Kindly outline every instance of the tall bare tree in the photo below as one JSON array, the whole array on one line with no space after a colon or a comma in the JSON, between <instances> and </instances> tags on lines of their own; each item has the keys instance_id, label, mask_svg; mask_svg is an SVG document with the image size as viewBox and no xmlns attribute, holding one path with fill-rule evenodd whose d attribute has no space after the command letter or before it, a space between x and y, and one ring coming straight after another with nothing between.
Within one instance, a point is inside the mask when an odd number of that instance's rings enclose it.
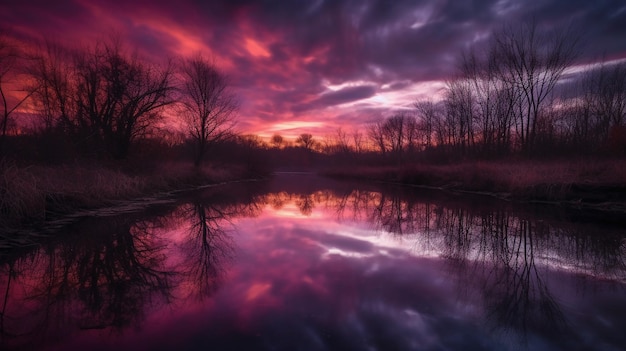
<instances>
[{"instance_id":1,"label":"tall bare tree","mask_svg":"<svg viewBox=\"0 0 626 351\"><path fill-rule=\"evenodd\" d=\"M566 68L570 66L577 55L578 36L570 29L559 31L548 32L539 30L535 21L530 23L506 27L502 30L494 33L494 39L491 52L493 58L495 74L509 88L514 90L518 94L516 130L522 151L527 152L532 150L537 132L537 124L542 110Z\"/></svg>"},{"instance_id":2,"label":"tall bare tree","mask_svg":"<svg viewBox=\"0 0 626 351\"><path fill-rule=\"evenodd\" d=\"M521 101L516 89L511 88L512 84L502 81L498 76L496 67L500 64L496 56L489 52L478 54L473 49L462 55L460 70L461 74L460 78L467 86L470 99L466 102L472 106L472 116L471 120L466 119L466 124L471 122L473 141L483 155L505 154L509 149L511 128L514 121L514 107Z\"/></svg>"},{"instance_id":3,"label":"tall bare tree","mask_svg":"<svg viewBox=\"0 0 626 351\"><path fill-rule=\"evenodd\" d=\"M356 129L352 131L351 136L352 141L354 149L354 151L358 154L362 154L365 150L365 142L363 133L361 132L357 129Z\"/></svg>"},{"instance_id":4,"label":"tall bare tree","mask_svg":"<svg viewBox=\"0 0 626 351\"><path fill-rule=\"evenodd\" d=\"M74 66L75 71L77 112L74 123L92 139L104 147L106 151L116 158L125 158L128 154L131 144L136 138L145 135L160 117L159 111L165 106L173 103L171 79L173 71L170 64L164 67L152 65L126 52L118 40L113 39L107 42L98 43L94 48L76 54Z\"/></svg>"},{"instance_id":5,"label":"tall bare tree","mask_svg":"<svg viewBox=\"0 0 626 351\"><path fill-rule=\"evenodd\" d=\"M332 136L334 147L336 152L338 152L346 154L350 152L351 150L349 137L346 131L339 127Z\"/></svg>"},{"instance_id":6,"label":"tall bare tree","mask_svg":"<svg viewBox=\"0 0 626 351\"><path fill-rule=\"evenodd\" d=\"M194 163L197 168L201 165L211 145L216 142L223 140L232 136L235 123L235 117L238 106L233 94L230 92L227 79L212 62L199 55L183 61L182 70L182 103L184 120L188 129L188 133L194 144Z\"/></svg>"}]
</instances>

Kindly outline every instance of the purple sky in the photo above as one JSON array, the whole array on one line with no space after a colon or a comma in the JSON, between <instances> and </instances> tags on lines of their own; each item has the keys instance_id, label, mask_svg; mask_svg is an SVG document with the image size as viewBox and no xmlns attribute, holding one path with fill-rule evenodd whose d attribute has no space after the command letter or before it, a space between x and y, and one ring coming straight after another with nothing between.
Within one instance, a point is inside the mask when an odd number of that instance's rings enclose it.
<instances>
[{"instance_id":1,"label":"purple sky","mask_svg":"<svg viewBox=\"0 0 626 351\"><path fill-rule=\"evenodd\" d=\"M506 24L535 18L540 27L557 27L571 24L582 36L581 54L577 63L588 63L602 58L613 60L626 58L626 3L621 0L557 0L535 1L509 0L442 1L388 0L259 0L224 0L220 1L182 0L129 1L123 0L37 0L10 0L0 3L0 29L17 39L27 41L50 39L69 45L87 44L112 33L118 33L143 54L153 59L190 55L200 52L213 57L217 65L228 74L241 103L239 128L244 132L270 136L274 133L292 136L305 131L319 136L341 126L345 129L358 128L398 109L408 108L417 99L437 96L445 81L455 75L455 63L463 50L471 46L482 47L488 41L491 31Z\"/></svg>"}]
</instances>

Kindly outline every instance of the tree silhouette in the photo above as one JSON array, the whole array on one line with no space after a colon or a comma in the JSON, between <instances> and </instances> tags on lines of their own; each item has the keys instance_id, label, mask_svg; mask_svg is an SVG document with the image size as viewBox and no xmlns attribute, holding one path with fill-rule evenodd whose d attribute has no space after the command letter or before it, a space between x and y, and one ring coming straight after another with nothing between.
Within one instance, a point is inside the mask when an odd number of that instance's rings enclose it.
<instances>
[{"instance_id":1,"label":"tree silhouette","mask_svg":"<svg viewBox=\"0 0 626 351\"><path fill-rule=\"evenodd\" d=\"M406 113L398 113L380 122L370 125L368 132L368 137L379 150L383 154L389 153L399 160L405 152L409 151L411 152L417 150L418 146L419 132L417 121L411 116Z\"/></svg>"},{"instance_id":2,"label":"tree silhouette","mask_svg":"<svg viewBox=\"0 0 626 351\"><path fill-rule=\"evenodd\" d=\"M316 144L315 140L313 138L312 134L306 133L302 133L297 137L296 142L299 145L303 148L307 150L312 150Z\"/></svg>"},{"instance_id":3,"label":"tree silhouette","mask_svg":"<svg viewBox=\"0 0 626 351\"><path fill-rule=\"evenodd\" d=\"M193 293L200 299L210 296L219 286L226 268L225 264L232 259L234 253L232 238L227 231L228 221L236 212L234 208L227 207L196 200L184 207L183 212L190 225L186 243L183 245L187 256L183 266L183 272L193 284Z\"/></svg>"},{"instance_id":4,"label":"tree silhouette","mask_svg":"<svg viewBox=\"0 0 626 351\"><path fill-rule=\"evenodd\" d=\"M522 151L528 152L532 149L537 135L539 118L541 112L565 69L571 65L577 54L576 50L578 39L570 30L558 31L550 33L539 31L535 21L527 24L506 27L501 31L494 33L494 40L491 51L493 65L497 78L516 92L517 96L513 95L516 100L516 130Z\"/></svg>"},{"instance_id":5,"label":"tree silhouette","mask_svg":"<svg viewBox=\"0 0 626 351\"><path fill-rule=\"evenodd\" d=\"M185 60L181 68L183 77L181 102L183 107L183 113L188 132L194 144L194 166L199 167L202 163L211 144L225 139L231 136L234 125L234 119L238 106L233 96L229 91L226 77L210 62L201 56Z\"/></svg>"},{"instance_id":6,"label":"tree silhouette","mask_svg":"<svg viewBox=\"0 0 626 351\"><path fill-rule=\"evenodd\" d=\"M40 49L29 69L31 77L35 81L37 88L34 92L33 99L43 122L43 128L47 131L58 128L66 133L75 132L75 124L73 119L76 115L76 98L77 94L72 63L72 59L70 51L56 43L46 42Z\"/></svg>"},{"instance_id":7,"label":"tree silhouette","mask_svg":"<svg viewBox=\"0 0 626 351\"><path fill-rule=\"evenodd\" d=\"M115 38L103 43L99 43L93 48L77 54L75 61L77 111L76 122L79 128L90 138L103 145L107 152L117 158L126 158L132 142L137 138L146 134L158 119L160 108L173 103L171 95L173 88L170 81L173 72L170 65L163 68L149 64L126 52L119 41Z\"/></svg>"}]
</instances>

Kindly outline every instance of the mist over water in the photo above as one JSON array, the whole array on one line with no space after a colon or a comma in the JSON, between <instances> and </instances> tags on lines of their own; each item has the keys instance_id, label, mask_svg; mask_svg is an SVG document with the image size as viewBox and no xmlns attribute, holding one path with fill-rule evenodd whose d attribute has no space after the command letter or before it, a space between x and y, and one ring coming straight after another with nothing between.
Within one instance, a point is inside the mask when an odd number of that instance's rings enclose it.
<instances>
[{"instance_id":1,"label":"mist over water","mask_svg":"<svg viewBox=\"0 0 626 351\"><path fill-rule=\"evenodd\" d=\"M183 350L217 349L304 350L450 350L506 350L579 349L618 350L626 344L623 328L626 323L626 231L623 226L550 207L522 206L500 201L453 196L439 192L332 181L305 174L279 174L271 181L233 184L184 195L176 203L155 205L142 212L82 220L66 228L53 239L42 239L39 245L20 249L10 241L0 246L0 345L2 349Z\"/></svg>"}]
</instances>

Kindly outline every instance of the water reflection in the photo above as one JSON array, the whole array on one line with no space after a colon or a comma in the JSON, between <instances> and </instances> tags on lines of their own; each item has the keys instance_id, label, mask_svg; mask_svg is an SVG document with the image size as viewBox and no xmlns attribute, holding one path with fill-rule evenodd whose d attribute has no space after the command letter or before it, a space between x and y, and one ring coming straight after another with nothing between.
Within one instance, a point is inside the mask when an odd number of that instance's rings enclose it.
<instances>
[{"instance_id":1,"label":"water reflection","mask_svg":"<svg viewBox=\"0 0 626 351\"><path fill-rule=\"evenodd\" d=\"M577 275L576 289L584 290L595 286L598 278L617 284L612 286L622 292L626 278L626 232L622 226L601 226L591 223L573 223L562 218L568 214L558 213L536 213L543 208L528 208L522 211L513 209L511 204L497 207L463 203L453 199L408 196L405 190L396 191L358 190L341 193L329 190L320 190L310 194L299 194L295 203L301 210L302 198L313 199L314 203L306 208L322 207L341 221L367 222L380 233L385 233L411 247L417 255L444 257L449 276L460 282L458 294L479 292L484 309L485 321L494 333L500 332L519 339L513 343L526 345L529 336L551 338L555 335L568 336L577 341L579 330L574 329L567 319L560 300L553 291L559 284L554 277L554 271ZM344 249L335 243L336 253ZM283 199L293 195L281 192ZM300 211L310 217L311 211Z\"/></svg>"},{"instance_id":2,"label":"water reflection","mask_svg":"<svg viewBox=\"0 0 626 351\"><path fill-rule=\"evenodd\" d=\"M626 279L624 254L626 231L621 225L613 226L590 223L575 223L551 213L524 212L504 203L498 203L498 207L486 206L479 203L464 203L457 200L449 201L444 197L412 196L397 189L385 192L357 190L336 197L332 191L324 191L307 196L317 200L314 205L323 206L335 213L338 220L366 221L379 231L396 236L403 240L412 242L415 250L421 253L435 254L462 265L470 262L493 263L515 273L534 271L536 261L549 266L557 266L571 270L619 280Z\"/></svg>"},{"instance_id":3,"label":"water reflection","mask_svg":"<svg viewBox=\"0 0 626 351\"><path fill-rule=\"evenodd\" d=\"M59 348L144 349L238 349L429 349L586 348L609 349L626 342L618 331L624 320L626 265L625 228L609 226L593 222L573 222L567 213L549 213L545 208L521 207L506 203L485 204L485 199L459 198L439 193L399 189L281 177L266 184L240 184L188 196L172 206L163 205L144 213L83 221L68 228L60 239L51 240L30 251L11 250L0 257L0 288L3 293L0 320L1 348L39 348L57 344Z\"/></svg>"},{"instance_id":4,"label":"water reflection","mask_svg":"<svg viewBox=\"0 0 626 351\"><path fill-rule=\"evenodd\" d=\"M151 235L152 229L160 223L156 220L144 222L121 217L111 219L106 227L83 227L79 235L74 235L61 243L51 243L28 255L6 264L12 274L3 277L5 287L0 334L3 345L12 345L12 340L22 340L32 347L39 340L52 338L68 333L69 329L100 329L110 327L121 328L139 324L144 310L151 304L153 298L168 299L172 288L171 273L163 269L164 253L160 240Z\"/></svg>"},{"instance_id":5,"label":"water reflection","mask_svg":"<svg viewBox=\"0 0 626 351\"><path fill-rule=\"evenodd\" d=\"M79 330L105 329L120 330L129 327L140 327L147 312L172 303L178 297L175 292L183 286L197 298L209 296L217 287L226 262L233 254L233 244L227 229L229 219L237 215L252 215L254 206L216 202L214 198L197 197L175 207L166 207L142 214L122 215L101 219L86 220L67 228L61 239L43 244L39 248L22 255L3 254L0 284L4 289L2 309L0 313L0 346L33 348L42 340L55 340L60 336ZM178 261L173 263L170 257L175 246L180 246ZM172 232L179 232L177 241L173 243Z\"/></svg>"}]
</instances>

